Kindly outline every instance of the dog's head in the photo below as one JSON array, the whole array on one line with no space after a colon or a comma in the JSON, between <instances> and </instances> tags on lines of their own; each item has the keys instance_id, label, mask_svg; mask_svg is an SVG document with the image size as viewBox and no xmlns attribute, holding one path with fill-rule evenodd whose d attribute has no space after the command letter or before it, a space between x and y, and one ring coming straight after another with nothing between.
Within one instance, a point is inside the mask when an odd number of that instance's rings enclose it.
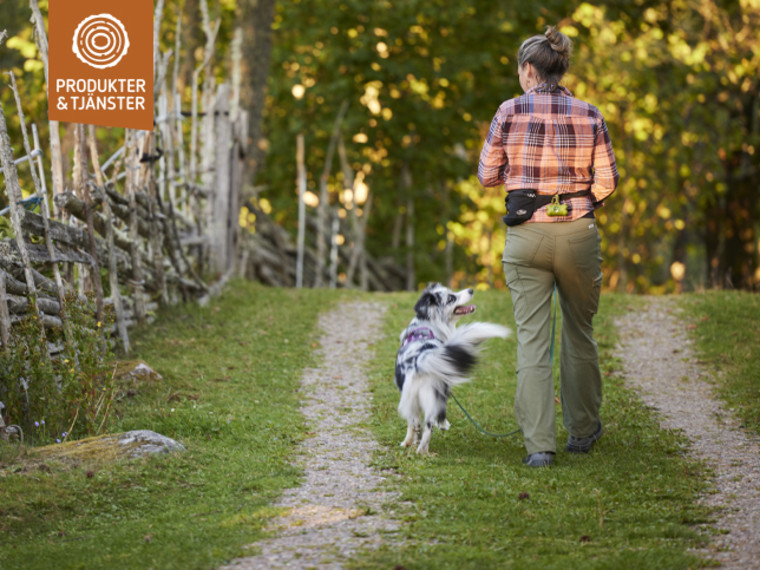
<instances>
[{"instance_id":1,"label":"dog's head","mask_svg":"<svg viewBox=\"0 0 760 570\"><path fill-rule=\"evenodd\" d=\"M461 316L471 314L475 311L475 305L467 305L472 300L474 292L471 288L456 292L438 283L428 285L415 305L414 309L418 319L448 323Z\"/></svg>"}]
</instances>

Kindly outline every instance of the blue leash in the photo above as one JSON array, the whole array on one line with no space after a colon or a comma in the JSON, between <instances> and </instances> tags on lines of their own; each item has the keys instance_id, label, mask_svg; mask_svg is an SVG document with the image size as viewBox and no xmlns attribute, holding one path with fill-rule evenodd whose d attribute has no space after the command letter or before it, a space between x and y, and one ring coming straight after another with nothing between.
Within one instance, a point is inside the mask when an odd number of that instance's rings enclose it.
<instances>
[{"instance_id":1,"label":"blue leash","mask_svg":"<svg viewBox=\"0 0 760 570\"><path fill-rule=\"evenodd\" d=\"M492 433L486 430L479 425L462 405L452 391L451 396L470 422L475 426L477 430L487 436L495 438L500 438L507 437L521 432L519 428L511 432L505 433ZM554 312L552 324L552 329L550 343L550 364L553 363L555 343L555 339L557 310L557 306L558 302L557 297L557 288L555 283L553 297L554 295Z\"/></svg>"}]
</instances>

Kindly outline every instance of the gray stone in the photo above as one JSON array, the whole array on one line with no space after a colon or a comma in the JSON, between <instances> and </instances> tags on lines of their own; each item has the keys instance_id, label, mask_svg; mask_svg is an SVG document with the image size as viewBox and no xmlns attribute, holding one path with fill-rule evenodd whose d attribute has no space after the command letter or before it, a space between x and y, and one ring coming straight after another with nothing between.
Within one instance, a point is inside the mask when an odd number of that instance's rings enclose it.
<instances>
[{"instance_id":1,"label":"gray stone","mask_svg":"<svg viewBox=\"0 0 760 570\"><path fill-rule=\"evenodd\" d=\"M130 457L140 457L155 454L185 451L185 447L176 441L170 438L149 430L134 430L117 435L119 445L132 447L126 454Z\"/></svg>"}]
</instances>

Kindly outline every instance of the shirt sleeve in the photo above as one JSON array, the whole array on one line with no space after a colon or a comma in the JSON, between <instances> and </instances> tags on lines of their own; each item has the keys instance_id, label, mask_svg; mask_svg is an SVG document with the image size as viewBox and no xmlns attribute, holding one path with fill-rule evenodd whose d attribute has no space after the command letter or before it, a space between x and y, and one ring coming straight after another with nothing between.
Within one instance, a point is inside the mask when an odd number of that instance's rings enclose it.
<instances>
[{"instance_id":1,"label":"shirt sleeve","mask_svg":"<svg viewBox=\"0 0 760 570\"><path fill-rule=\"evenodd\" d=\"M504 118L501 106L492 121L480 155L478 167L478 178L481 184L485 187L490 187L497 186L505 182L505 171L508 165L508 160L502 142L502 133Z\"/></svg>"},{"instance_id":2,"label":"shirt sleeve","mask_svg":"<svg viewBox=\"0 0 760 570\"><path fill-rule=\"evenodd\" d=\"M613 193L617 186L619 179L619 174L616 165L615 157L606 123L600 115L599 119L600 125L597 131L596 136L594 156L594 179L591 189L593 200L596 206L601 206L604 199Z\"/></svg>"}]
</instances>

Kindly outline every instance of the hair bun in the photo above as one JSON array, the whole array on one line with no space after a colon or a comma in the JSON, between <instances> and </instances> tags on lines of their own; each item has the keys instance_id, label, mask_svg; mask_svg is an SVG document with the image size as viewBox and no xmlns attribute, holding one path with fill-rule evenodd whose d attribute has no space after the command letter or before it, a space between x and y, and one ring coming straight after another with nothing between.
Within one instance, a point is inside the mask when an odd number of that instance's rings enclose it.
<instances>
[{"instance_id":1,"label":"hair bun","mask_svg":"<svg viewBox=\"0 0 760 570\"><path fill-rule=\"evenodd\" d=\"M568 36L560 32L552 26L547 26L545 35L552 49L560 55L569 59L572 49L572 43Z\"/></svg>"}]
</instances>

